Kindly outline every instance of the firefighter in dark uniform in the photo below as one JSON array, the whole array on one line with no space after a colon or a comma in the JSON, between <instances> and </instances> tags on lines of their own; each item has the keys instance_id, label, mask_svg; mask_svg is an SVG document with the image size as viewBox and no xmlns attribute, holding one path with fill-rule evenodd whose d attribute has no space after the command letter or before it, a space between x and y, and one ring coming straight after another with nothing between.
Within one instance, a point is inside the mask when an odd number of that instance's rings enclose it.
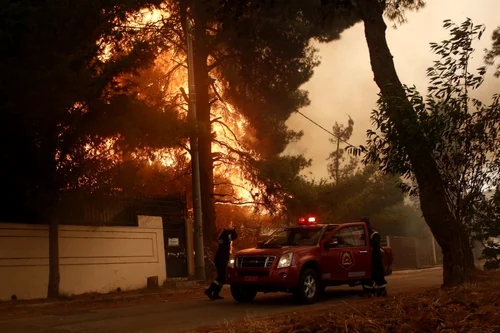
<instances>
[{"instance_id":1,"label":"firefighter in dark uniform","mask_svg":"<svg viewBox=\"0 0 500 333\"><path fill-rule=\"evenodd\" d=\"M227 266L230 258L231 244L233 240L237 239L238 236L234 228L223 228L218 234L217 241L218 239L218 248L215 255L214 262L216 269L217 273L217 277L205 291L205 293L211 300L224 299L219 294L225 281L226 275Z\"/></svg>"},{"instance_id":2,"label":"firefighter in dark uniform","mask_svg":"<svg viewBox=\"0 0 500 333\"><path fill-rule=\"evenodd\" d=\"M362 218L361 221L367 224L370 240L370 247L372 248L371 259L372 265L372 269L371 280L363 284L363 288L365 292L364 296L370 296L374 295L379 296L386 296L387 292L386 287L387 287L387 283L385 279L385 275L382 258L381 245L381 239L380 235L377 231L372 228L369 218Z\"/></svg>"}]
</instances>

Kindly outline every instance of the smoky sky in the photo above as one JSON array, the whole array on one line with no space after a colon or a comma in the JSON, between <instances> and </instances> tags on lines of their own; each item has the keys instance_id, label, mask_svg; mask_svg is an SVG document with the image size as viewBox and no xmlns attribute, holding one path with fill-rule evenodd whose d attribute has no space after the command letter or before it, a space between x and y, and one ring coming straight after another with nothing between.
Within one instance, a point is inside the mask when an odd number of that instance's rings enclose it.
<instances>
[{"instance_id":1,"label":"smoky sky","mask_svg":"<svg viewBox=\"0 0 500 333\"><path fill-rule=\"evenodd\" d=\"M300 111L331 131L335 121L346 124L349 115L354 119L354 132L349 142L356 145L366 143L366 129L373 128L370 122L371 111L376 107L378 89L373 79L368 50L364 36L364 26L360 23L343 33L340 40L326 44L316 44L321 58L321 65L317 67L311 80L302 87L309 92L311 104ZM393 55L397 71L402 82L410 86L415 85L422 94L426 94L428 83L425 70L432 65L432 61L439 59L430 52L429 42L439 42L449 36L447 31L442 28L443 20L450 19L457 24L462 23L467 17L471 18L474 24L485 24L486 30L481 40L474 45L476 50L471 68L476 68L483 65L484 49L491 47L491 33L500 23L500 0L428 0L426 7L418 12L407 13L408 22L394 29L388 22L387 37L389 46ZM294 114L288 121L288 125L291 129L304 131L304 136L299 142L290 145L284 153L291 154L303 153L308 158L313 158L313 165L303 173L318 179L327 176L327 157L334 147L328 140L331 136L298 114ZM489 68L485 84L473 95L487 103L494 93L500 93L500 79L492 77L493 68Z\"/></svg>"}]
</instances>

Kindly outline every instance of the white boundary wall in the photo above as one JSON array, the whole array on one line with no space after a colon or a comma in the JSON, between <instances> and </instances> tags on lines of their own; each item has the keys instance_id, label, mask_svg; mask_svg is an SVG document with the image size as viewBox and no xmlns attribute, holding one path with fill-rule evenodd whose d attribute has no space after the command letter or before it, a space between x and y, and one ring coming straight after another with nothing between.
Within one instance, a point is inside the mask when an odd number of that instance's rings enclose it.
<instances>
[{"instance_id":1,"label":"white boundary wall","mask_svg":"<svg viewBox=\"0 0 500 333\"><path fill-rule=\"evenodd\" d=\"M60 284L60 293L69 295L94 292L103 293L114 291L118 288L122 290L138 289L147 286L147 277L158 276L160 286L166 279L166 271L162 217L139 216L139 227L109 227L59 226ZM10 300L12 295L16 295L18 299L28 299L45 298L47 294L49 268L48 252L49 254L48 225L35 225L0 223L0 300Z\"/></svg>"}]
</instances>

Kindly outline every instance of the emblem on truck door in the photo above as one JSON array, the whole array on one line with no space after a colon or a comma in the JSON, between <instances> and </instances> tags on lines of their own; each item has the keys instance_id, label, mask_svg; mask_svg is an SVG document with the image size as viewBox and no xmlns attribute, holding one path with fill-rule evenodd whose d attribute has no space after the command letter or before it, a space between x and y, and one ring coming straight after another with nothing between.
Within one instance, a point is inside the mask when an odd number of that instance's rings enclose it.
<instances>
[{"instance_id":1,"label":"emblem on truck door","mask_svg":"<svg viewBox=\"0 0 500 333\"><path fill-rule=\"evenodd\" d=\"M343 251L340 258L340 263L344 268L349 269L353 264L354 263L353 258L351 252L347 251Z\"/></svg>"}]
</instances>

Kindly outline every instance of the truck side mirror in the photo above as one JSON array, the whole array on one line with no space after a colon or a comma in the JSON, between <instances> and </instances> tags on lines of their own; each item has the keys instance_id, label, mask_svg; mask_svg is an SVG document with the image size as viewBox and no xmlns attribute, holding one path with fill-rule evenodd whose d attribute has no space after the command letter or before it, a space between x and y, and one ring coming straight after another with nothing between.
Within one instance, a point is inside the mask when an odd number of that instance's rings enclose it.
<instances>
[{"instance_id":1,"label":"truck side mirror","mask_svg":"<svg viewBox=\"0 0 500 333\"><path fill-rule=\"evenodd\" d=\"M332 238L331 240L326 243L325 244L325 248L328 249L337 247L339 244L338 238Z\"/></svg>"}]
</instances>

